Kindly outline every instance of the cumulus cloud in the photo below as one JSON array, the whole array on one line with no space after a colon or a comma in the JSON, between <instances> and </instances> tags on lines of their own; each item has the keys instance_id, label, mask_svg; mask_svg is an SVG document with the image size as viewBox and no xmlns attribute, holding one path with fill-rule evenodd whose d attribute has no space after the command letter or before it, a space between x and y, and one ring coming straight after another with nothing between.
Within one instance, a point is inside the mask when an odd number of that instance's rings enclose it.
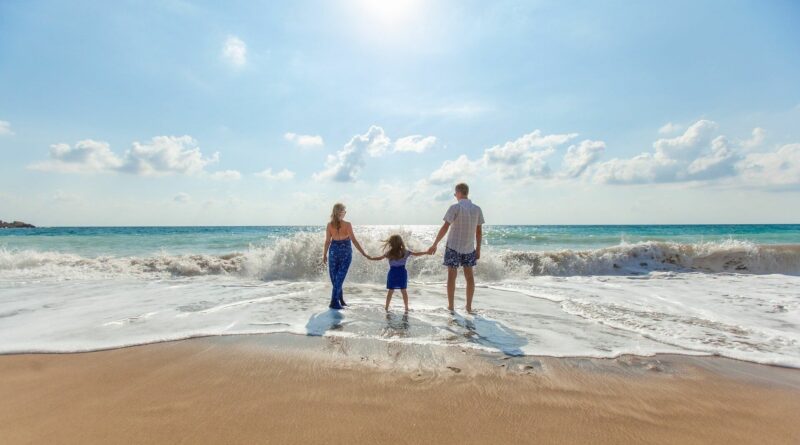
<instances>
[{"instance_id":1,"label":"cumulus cloud","mask_svg":"<svg viewBox=\"0 0 800 445\"><path fill-rule=\"evenodd\" d=\"M292 143L301 148L315 148L323 146L323 140L321 136L317 135L303 135L290 132L284 133L284 139Z\"/></svg>"},{"instance_id":2,"label":"cumulus cloud","mask_svg":"<svg viewBox=\"0 0 800 445\"><path fill-rule=\"evenodd\" d=\"M659 128L658 133L664 135L670 135L676 133L682 129L682 126L678 124L671 122L666 123L666 124Z\"/></svg>"},{"instance_id":3,"label":"cumulus cloud","mask_svg":"<svg viewBox=\"0 0 800 445\"><path fill-rule=\"evenodd\" d=\"M575 145L571 145L568 149L563 160L563 176L571 178L577 177L583 174L591 164L597 162L606 148L606 144L602 141L595 141L586 139Z\"/></svg>"},{"instance_id":4,"label":"cumulus cloud","mask_svg":"<svg viewBox=\"0 0 800 445\"><path fill-rule=\"evenodd\" d=\"M763 143L766 136L766 132L763 128L757 127L752 130L752 136L750 139L743 141L741 145L745 149L754 149L760 147Z\"/></svg>"},{"instance_id":5,"label":"cumulus cloud","mask_svg":"<svg viewBox=\"0 0 800 445\"><path fill-rule=\"evenodd\" d=\"M195 174L203 171L206 165L219 161L219 153L215 153L210 157L203 156L195 140L186 134L180 137L172 136L156 136L146 143L134 142L132 148L125 154L125 163L120 170L140 175Z\"/></svg>"},{"instance_id":6,"label":"cumulus cloud","mask_svg":"<svg viewBox=\"0 0 800 445\"><path fill-rule=\"evenodd\" d=\"M687 169L688 177L692 179L699 179L704 180L733 175L736 173L735 168L735 163L739 158L727 139L723 136L718 136L712 141L710 153L704 155L696 158L688 165Z\"/></svg>"},{"instance_id":7,"label":"cumulus cloud","mask_svg":"<svg viewBox=\"0 0 800 445\"><path fill-rule=\"evenodd\" d=\"M752 185L773 188L784 188L800 186L800 143L782 145L776 152L751 153L738 163L736 167L745 183Z\"/></svg>"},{"instance_id":8,"label":"cumulus cloud","mask_svg":"<svg viewBox=\"0 0 800 445\"><path fill-rule=\"evenodd\" d=\"M436 184L453 183L461 181L465 181L477 172L481 165L481 161L471 161L466 155L462 155L454 160L446 160L438 169L431 173L429 178L430 182Z\"/></svg>"},{"instance_id":9,"label":"cumulus cloud","mask_svg":"<svg viewBox=\"0 0 800 445\"><path fill-rule=\"evenodd\" d=\"M732 167L735 156L726 139L715 138L714 135L718 127L714 121L700 120L693 124L681 135L671 138L663 138L656 140L653 144L654 151L642 153L629 159L614 159L598 164L595 170L594 178L597 182L613 184L629 184L659 182L673 182L687 180L705 180L733 173Z\"/></svg>"},{"instance_id":10,"label":"cumulus cloud","mask_svg":"<svg viewBox=\"0 0 800 445\"><path fill-rule=\"evenodd\" d=\"M255 174L255 176L265 179L269 180L280 181L284 181L294 179L295 173L287 169L283 169L282 171L274 173L271 168L268 168L263 171Z\"/></svg>"},{"instance_id":11,"label":"cumulus cloud","mask_svg":"<svg viewBox=\"0 0 800 445\"><path fill-rule=\"evenodd\" d=\"M241 68L247 63L247 48L245 42L236 36L228 36L224 44L222 54L223 59L235 68Z\"/></svg>"},{"instance_id":12,"label":"cumulus cloud","mask_svg":"<svg viewBox=\"0 0 800 445\"><path fill-rule=\"evenodd\" d=\"M422 153L433 147L437 141L436 137L432 136L411 135L397 139L394 144L394 151L399 152L411 152Z\"/></svg>"},{"instance_id":13,"label":"cumulus cloud","mask_svg":"<svg viewBox=\"0 0 800 445\"><path fill-rule=\"evenodd\" d=\"M373 156L377 156L384 152L389 145L389 141L382 128L375 126L371 126L367 133L355 136L340 150L336 154L328 156L326 162L326 168L322 171L313 175L316 180L322 180L329 179L338 182L354 182L365 164L365 155L368 153Z\"/></svg>"},{"instance_id":14,"label":"cumulus cloud","mask_svg":"<svg viewBox=\"0 0 800 445\"><path fill-rule=\"evenodd\" d=\"M235 181L241 179L241 173L236 170L226 170L222 171L218 171L210 174L210 178L214 180L227 181Z\"/></svg>"},{"instance_id":15,"label":"cumulus cloud","mask_svg":"<svg viewBox=\"0 0 800 445\"><path fill-rule=\"evenodd\" d=\"M485 150L482 161L484 165L493 169L501 178L510 179L546 177L550 175L551 170L547 163L546 159L554 153L557 147L577 137L577 133L543 135L539 129L515 140L507 142L501 145L497 145Z\"/></svg>"},{"instance_id":16,"label":"cumulus cloud","mask_svg":"<svg viewBox=\"0 0 800 445\"><path fill-rule=\"evenodd\" d=\"M0 136L7 135L14 135L14 133L11 129L11 125L10 122L6 121L0 120Z\"/></svg>"},{"instance_id":17,"label":"cumulus cloud","mask_svg":"<svg viewBox=\"0 0 800 445\"><path fill-rule=\"evenodd\" d=\"M51 145L49 153L50 159L30 165L33 170L69 173L92 173L114 171L124 166L124 161L111 151L108 143L87 139L78 142L73 146L63 143Z\"/></svg>"},{"instance_id":18,"label":"cumulus cloud","mask_svg":"<svg viewBox=\"0 0 800 445\"><path fill-rule=\"evenodd\" d=\"M672 174L676 161L655 156L650 153L643 153L628 159L614 159L598 164L593 178L598 182L612 184L632 184L665 181L672 178Z\"/></svg>"},{"instance_id":19,"label":"cumulus cloud","mask_svg":"<svg viewBox=\"0 0 800 445\"><path fill-rule=\"evenodd\" d=\"M700 120L689 127L682 135L672 138L666 138L658 139L653 145L656 155L666 158L679 159L693 158L702 150L708 146L714 134L718 127L715 122L707 120Z\"/></svg>"},{"instance_id":20,"label":"cumulus cloud","mask_svg":"<svg viewBox=\"0 0 800 445\"><path fill-rule=\"evenodd\" d=\"M89 173L120 172L144 176L159 175L182 174L188 175L203 174L207 165L218 161L220 155L216 153L210 157L205 157L194 139L189 136L158 136L145 143L134 142L133 147L121 157L112 152L108 143L89 139L77 142L74 146L64 143L51 145L48 160L32 164L28 167L35 170L68 173Z\"/></svg>"}]
</instances>

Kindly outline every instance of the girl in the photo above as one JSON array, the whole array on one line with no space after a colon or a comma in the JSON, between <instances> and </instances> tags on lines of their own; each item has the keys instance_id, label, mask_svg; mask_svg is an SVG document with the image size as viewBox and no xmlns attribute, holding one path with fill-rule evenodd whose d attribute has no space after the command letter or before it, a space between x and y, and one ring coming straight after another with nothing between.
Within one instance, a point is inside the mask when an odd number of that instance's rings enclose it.
<instances>
[{"instance_id":1,"label":"girl","mask_svg":"<svg viewBox=\"0 0 800 445\"><path fill-rule=\"evenodd\" d=\"M395 289L400 289L402 295L405 308L405 312L408 312L407 273L405 266L407 259L411 256L417 256L426 255L428 252L412 252L406 249L404 242L400 235L394 235L390 236L384 243L383 248L384 254L379 257L368 257L369 259L374 260L388 259L390 267L387 278L387 287L388 291L384 310L388 311L392 296Z\"/></svg>"},{"instance_id":2,"label":"girl","mask_svg":"<svg viewBox=\"0 0 800 445\"><path fill-rule=\"evenodd\" d=\"M329 307L337 310L347 306L343 298L343 291L342 287L352 259L352 253L351 242L362 255L368 257L357 240L353 231L351 223L344 220L346 209L342 203L336 203L332 208L331 219L326 228L326 236L323 255L323 263L327 262L332 288L331 301Z\"/></svg>"}]
</instances>

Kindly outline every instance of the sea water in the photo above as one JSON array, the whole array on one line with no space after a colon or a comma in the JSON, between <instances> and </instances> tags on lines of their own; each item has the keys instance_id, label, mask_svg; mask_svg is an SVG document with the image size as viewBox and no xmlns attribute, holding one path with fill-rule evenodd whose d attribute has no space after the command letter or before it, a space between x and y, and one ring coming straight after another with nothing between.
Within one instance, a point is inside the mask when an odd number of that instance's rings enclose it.
<instances>
[{"instance_id":1,"label":"sea water","mask_svg":"<svg viewBox=\"0 0 800 445\"><path fill-rule=\"evenodd\" d=\"M476 269L475 314L447 311L442 260L444 241L436 255L411 258L408 263L411 312L403 315L399 298L389 314L383 311L387 262L368 261L356 252L345 285L345 298L350 306L342 311L327 310L331 289L323 259L323 227L137 227L0 229L0 353L88 351L200 336L285 332L306 335L359 337L384 342L448 345L523 355L613 357L623 354L651 355L657 353L712 354L761 363L800 367L800 225L693 225L689 226L485 226L481 259ZM356 237L370 254L378 254L382 239L399 232L412 250L426 250L439 226L355 226ZM460 278L456 305L463 307L463 282Z\"/></svg>"}]
</instances>

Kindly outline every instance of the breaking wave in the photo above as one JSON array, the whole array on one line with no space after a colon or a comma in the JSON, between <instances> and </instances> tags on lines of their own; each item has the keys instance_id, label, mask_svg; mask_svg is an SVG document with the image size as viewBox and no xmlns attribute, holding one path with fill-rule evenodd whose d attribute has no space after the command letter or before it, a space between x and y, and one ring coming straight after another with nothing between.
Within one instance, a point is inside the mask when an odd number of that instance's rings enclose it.
<instances>
[{"instance_id":1,"label":"breaking wave","mask_svg":"<svg viewBox=\"0 0 800 445\"><path fill-rule=\"evenodd\" d=\"M687 244L658 241L649 241L588 250L519 251L495 249L490 245L483 248L480 264L476 271L479 279L495 281L533 276L619 275L642 274L654 271L800 275L800 245L759 245L744 241L730 241ZM207 254L173 255L163 253L149 257L121 257L105 256L90 258L68 253L45 251L0 249L0 272L22 274L72 276L175 276L232 275L267 281L316 281L327 279L327 270L322 261L322 238L320 234L300 233L276 241L269 245L252 246L245 251L218 255ZM444 279L440 250L438 255L412 258L408 266L410 277L420 280ZM355 252L348 279L362 282L385 280L386 266L383 262L368 261ZM406 239L411 250L422 250L430 243L406 233ZM361 239L366 250L375 253L379 251L380 239Z\"/></svg>"}]
</instances>

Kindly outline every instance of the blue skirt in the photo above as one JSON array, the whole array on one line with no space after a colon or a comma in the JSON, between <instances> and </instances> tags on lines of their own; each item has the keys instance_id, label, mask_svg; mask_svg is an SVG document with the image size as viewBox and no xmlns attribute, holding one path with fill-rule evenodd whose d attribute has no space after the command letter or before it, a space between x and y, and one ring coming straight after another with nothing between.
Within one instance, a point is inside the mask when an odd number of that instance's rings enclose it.
<instances>
[{"instance_id":1,"label":"blue skirt","mask_svg":"<svg viewBox=\"0 0 800 445\"><path fill-rule=\"evenodd\" d=\"M387 278L387 289L407 289L407 280L408 276L405 266L394 266L390 268Z\"/></svg>"}]
</instances>

